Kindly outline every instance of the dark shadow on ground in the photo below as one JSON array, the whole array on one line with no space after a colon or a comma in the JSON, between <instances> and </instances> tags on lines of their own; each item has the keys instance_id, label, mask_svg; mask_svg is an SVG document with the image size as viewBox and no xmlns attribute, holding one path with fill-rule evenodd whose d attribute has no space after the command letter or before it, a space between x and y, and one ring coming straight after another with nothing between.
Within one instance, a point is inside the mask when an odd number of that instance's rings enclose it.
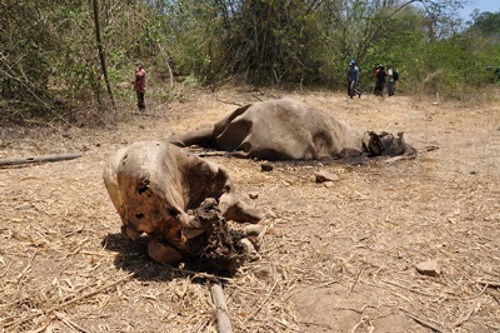
<instances>
[{"instance_id":1,"label":"dark shadow on ground","mask_svg":"<svg viewBox=\"0 0 500 333\"><path fill-rule=\"evenodd\" d=\"M231 277L235 275L236 271L230 272L226 270L214 269L210 264L203 261L202 258L184 258L176 264L171 265L154 262L149 256L147 251L148 243L150 238L146 236L141 237L137 240L133 241L129 239L121 233L108 234L103 240L102 244L106 249L117 253L114 262L116 268L131 272L136 272L135 277L140 280L149 281L170 281L177 278L182 278L189 276L193 276L193 282L200 283L206 283L207 280L216 280Z\"/></svg>"},{"instance_id":2,"label":"dark shadow on ground","mask_svg":"<svg viewBox=\"0 0 500 333\"><path fill-rule=\"evenodd\" d=\"M367 156L368 155L363 154L358 156L348 156L341 158L326 158L315 160L292 160L272 161L266 162L274 164L278 166L282 165L287 166L313 166L336 165L352 165L356 166L363 165L368 165L374 162L374 159Z\"/></svg>"}]
</instances>

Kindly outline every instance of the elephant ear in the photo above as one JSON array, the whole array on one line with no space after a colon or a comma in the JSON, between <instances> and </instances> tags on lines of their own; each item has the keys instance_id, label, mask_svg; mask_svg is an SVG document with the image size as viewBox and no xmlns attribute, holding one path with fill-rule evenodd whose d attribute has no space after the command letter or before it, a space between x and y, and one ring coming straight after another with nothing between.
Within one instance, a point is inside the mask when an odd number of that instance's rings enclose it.
<instances>
[{"instance_id":1,"label":"elephant ear","mask_svg":"<svg viewBox=\"0 0 500 333\"><path fill-rule=\"evenodd\" d=\"M195 209L207 198L211 197L217 199L225 192L231 189L232 186L228 175L225 169L212 162L200 158L194 155L186 154L180 157L183 159L182 173L184 173L183 178L183 184L187 185L185 189L185 193L186 209Z\"/></svg>"},{"instance_id":2,"label":"elephant ear","mask_svg":"<svg viewBox=\"0 0 500 333\"><path fill-rule=\"evenodd\" d=\"M397 132L397 137L395 137L391 135L387 137L387 141L382 143L384 143L384 155L391 156L397 156L401 155L405 153L405 148L406 146L404 138L404 132L399 132L398 134Z\"/></svg>"},{"instance_id":3,"label":"elephant ear","mask_svg":"<svg viewBox=\"0 0 500 333\"><path fill-rule=\"evenodd\" d=\"M399 139L401 142L401 143L405 144L404 136L404 132L398 132L397 134Z\"/></svg>"}]
</instances>

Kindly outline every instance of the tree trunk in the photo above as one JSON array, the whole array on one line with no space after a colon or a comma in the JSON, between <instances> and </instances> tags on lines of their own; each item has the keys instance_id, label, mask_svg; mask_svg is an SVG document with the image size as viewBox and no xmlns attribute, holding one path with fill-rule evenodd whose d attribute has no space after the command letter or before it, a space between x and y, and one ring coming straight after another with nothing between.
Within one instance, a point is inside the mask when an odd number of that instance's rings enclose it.
<instances>
[{"instance_id":1,"label":"tree trunk","mask_svg":"<svg viewBox=\"0 0 500 333\"><path fill-rule=\"evenodd\" d=\"M96 39L98 50L101 66L106 85L107 89L113 108L115 108L115 102L108 76L106 64L105 60L105 56L102 44L101 36L100 32L99 15L99 7L98 0L93 0L94 21L95 27Z\"/></svg>"},{"instance_id":2,"label":"tree trunk","mask_svg":"<svg viewBox=\"0 0 500 333\"><path fill-rule=\"evenodd\" d=\"M174 87L174 77L172 69L169 63L169 57L167 53L165 52L164 47L160 44L158 42L158 46L160 50L160 51L165 57L165 64L168 70L169 74L169 80L170 84L169 86L172 90Z\"/></svg>"}]
</instances>

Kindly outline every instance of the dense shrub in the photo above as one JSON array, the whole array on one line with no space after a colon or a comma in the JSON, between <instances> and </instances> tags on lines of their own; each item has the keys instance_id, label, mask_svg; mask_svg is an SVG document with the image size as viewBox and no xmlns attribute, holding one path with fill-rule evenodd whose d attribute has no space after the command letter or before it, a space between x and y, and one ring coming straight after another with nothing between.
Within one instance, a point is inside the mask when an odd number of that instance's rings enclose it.
<instances>
[{"instance_id":1,"label":"dense shrub","mask_svg":"<svg viewBox=\"0 0 500 333\"><path fill-rule=\"evenodd\" d=\"M470 25L464 28L452 11L465 1L455 0L425 0L414 6L407 1L260 0L99 0L101 32L109 76L113 88L131 79L134 61L140 60L147 65L153 88L151 97L165 102L177 95L170 91L174 76L179 80L188 79L190 84L215 85L231 77L257 85L312 85L343 89L345 84L345 70L350 59L358 60L361 71L363 89L370 90L373 83L373 69L376 64L395 65L401 76L399 87L407 93L433 93L460 98L473 94L475 90L499 80L500 72L499 22L500 13L477 13ZM0 2L0 111L3 118L41 116L64 117L78 109L94 110L99 115L111 106L107 101L95 38L92 7L89 1L77 0L50 1L4 0ZM116 89L115 94L118 99L133 98L128 91Z\"/></svg>"}]
</instances>

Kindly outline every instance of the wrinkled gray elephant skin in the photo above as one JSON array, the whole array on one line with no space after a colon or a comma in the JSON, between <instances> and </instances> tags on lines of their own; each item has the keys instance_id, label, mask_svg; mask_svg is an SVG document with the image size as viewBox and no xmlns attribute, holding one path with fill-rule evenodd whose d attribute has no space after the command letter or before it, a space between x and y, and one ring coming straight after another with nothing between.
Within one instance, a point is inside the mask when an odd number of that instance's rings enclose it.
<instances>
[{"instance_id":1,"label":"wrinkled gray elephant skin","mask_svg":"<svg viewBox=\"0 0 500 333\"><path fill-rule=\"evenodd\" d=\"M393 156L415 153L414 149L405 143L402 132L397 137L385 132L378 134L372 131L368 132L355 128L344 122L336 119L314 107L293 99L278 99L246 105L237 109L212 126L188 132L179 136L170 137L170 142L181 147L195 145L228 151L237 156L269 160L315 160L329 158L342 158L348 156L358 156L365 153L371 156Z\"/></svg>"}]
</instances>

